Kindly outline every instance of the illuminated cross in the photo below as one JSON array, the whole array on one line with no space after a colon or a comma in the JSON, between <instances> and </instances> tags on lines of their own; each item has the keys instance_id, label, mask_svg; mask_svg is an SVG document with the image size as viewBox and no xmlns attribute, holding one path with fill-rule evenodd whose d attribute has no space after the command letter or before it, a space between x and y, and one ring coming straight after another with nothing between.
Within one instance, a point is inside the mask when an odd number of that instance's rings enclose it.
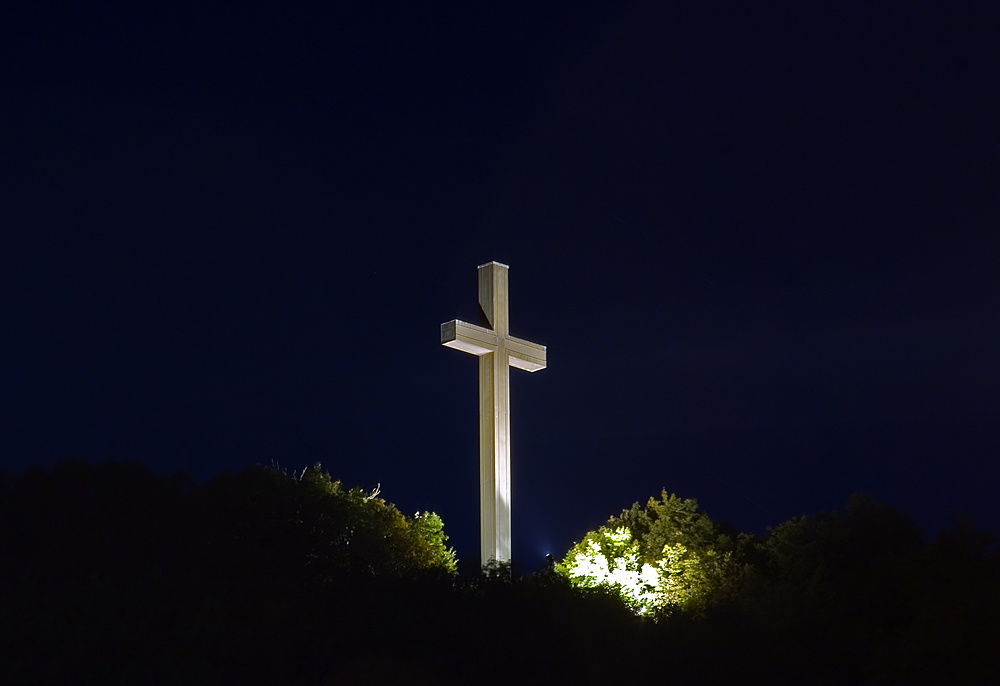
<instances>
[{"instance_id":1,"label":"illuminated cross","mask_svg":"<svg viewBox=\"0 0 1000 686\"><path fill-rule=\"evenodd\" d=\"M508 330L508 266L494 261L478 267L478 282L480 310L489 329L454 319L441 325L441 341L443 345L479 356L480 460L481 557L483 565L490 561L509 562L511 555L510 429L509 408L509 365L532 372L546 368L546 347L509 336Z\"/></svg>"}]
</instances>

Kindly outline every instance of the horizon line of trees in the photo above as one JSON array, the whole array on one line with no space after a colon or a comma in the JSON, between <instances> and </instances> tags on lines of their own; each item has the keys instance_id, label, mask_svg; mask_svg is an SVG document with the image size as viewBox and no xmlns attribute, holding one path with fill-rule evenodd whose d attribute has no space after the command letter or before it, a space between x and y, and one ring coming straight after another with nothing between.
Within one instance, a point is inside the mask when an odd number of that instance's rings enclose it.
<instances>
[{"instance_id":1,"label":"horizon line of trees","mask_svg":"<svg viewBox=\"0 0 1000 686\"><path fill-rule=\"evenodd\" d=\"M439 516L425 511L408 518L374 492L344 487L317 464L292 475L261 465L199 485L186 475L158 476L141 465L68 460L53 468L0 476L0 683L336 684L389 679L416 684L558 682L583 684L666 677L682 685L764 681L775 684L1000 683L1000 561L993 536L965 521L929 539L905 513L862 495L852 496L844 510L794 518L757 537L714 523L696 502L666 492L623 511L575 544L554 567L515 579L510 565L458 566Z\"/></svg>"}]
</instances>

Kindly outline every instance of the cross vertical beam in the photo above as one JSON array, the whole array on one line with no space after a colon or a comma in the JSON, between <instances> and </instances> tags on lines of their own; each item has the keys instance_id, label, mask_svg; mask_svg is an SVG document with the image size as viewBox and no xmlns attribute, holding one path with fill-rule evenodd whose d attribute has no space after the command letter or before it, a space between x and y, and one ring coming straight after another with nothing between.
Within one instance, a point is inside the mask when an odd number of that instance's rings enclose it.
<instances>
[{"instance_id":1,"label":"cross vertical beam","mask_svg":"<svg viewBox=\"0 0 1000 686\"><path fill-rule=\"evenodd\" d=\"M481 516L481 559L484 565L491 559L509 562L511 555L511 543L509 413L509 367L506 360L505 338L508 332L508 266L494 262L478 267L479 306L484 320L498 337L496 351L479 357L480 417L480 494Z\"/></svg>"},{"instance_id":2,"label":"cross vertical beam","mask_svg":"<svg viewBox=\"0 0 1000 686\"><path fill-rule=\"evenodd\" d=\"M513 366L533 372L546 367L546 347L509 336L508 320L508 266L497 262L491 262L478 267L479 303L483 322L487 327L476 326L459 320L452 320L441 325L441 341L443 345L477 355L479 359L481 559L484 565L491 561L509 562L511 557L510 422L509 399L509 367Z\"/></svg>"}]
</instances>

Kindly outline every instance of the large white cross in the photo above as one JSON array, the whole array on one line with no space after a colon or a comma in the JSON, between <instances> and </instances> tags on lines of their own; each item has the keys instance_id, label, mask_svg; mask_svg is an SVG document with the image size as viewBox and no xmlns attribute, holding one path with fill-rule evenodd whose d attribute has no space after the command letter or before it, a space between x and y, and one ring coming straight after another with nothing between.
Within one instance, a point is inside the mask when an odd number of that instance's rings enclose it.
<instances>
[{"instance_id":1,"label":"large white cross","mask_svg":"<svg viewBox=\"0 0 1000 686\"><path fill-rule=\"evenodd\" d=\"M509 365L532 372L546 368L546 347L510 336L508 332L508 266L497 262L491 262L477 267L480 310L489 328L454 320L441 324L441 341L443 345L479 356L480 458L481 553L483 566L491 561L509 562L511 558L510 424L509 411Z\"/></svg>"}]
</instances>

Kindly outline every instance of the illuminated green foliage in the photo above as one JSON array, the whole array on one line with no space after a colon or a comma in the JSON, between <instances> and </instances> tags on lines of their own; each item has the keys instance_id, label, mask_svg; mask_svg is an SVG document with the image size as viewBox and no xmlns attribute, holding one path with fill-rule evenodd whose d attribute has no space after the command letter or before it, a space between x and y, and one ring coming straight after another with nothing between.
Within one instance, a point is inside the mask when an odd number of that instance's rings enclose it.
<instances>
[{"instance_id":1,"label":"illuminated green foliage","mask_svg":"<svg viewBox=\"0 0 1000 686\"><path fill-rule=\"evenodd\" d=\"M417 512L411 522L411 527L416 536L427 548L427 555L430 561L429 566L438 567L452 573L457 571L457 561L454 548L446 547L447 537L444 532L444 525L440 516L432 512Z\"/></svg>"},{"instance_id":2,"label":"illuminated green foliage","mask_svg":"<svg viewBox=\"0 0 1000 686\"><path fill-rule=\"evenodd\" d=\"M416 514L413 518L406 517L394 505L379 497L379 489L369 492L359 488L345 488L317 464L298 475L291 475L266 467L251 467L236 475L222 475L212 480L205 494L206 505L215 510L208 518L221 524L212 545L233 547L232 559L259 566L262 559L275 566L272 575L308 573L319 581L350 575L404 575L433 568L453 574L456 567L454 551L447 547L441 519L433 513Z\"/></svg>"},{"instance_id":3,"label":"illuminated green foliage","mask_svg":"<svg viewBox=\"0 0 1000 686\"><path fill-rule=\"evenodd\" d=\"M588 532L580 543L575 544L556 568L576 586L591 588L606 588L615 592L638 613L646 615L667 614L679 609L699 613L730 588L736 571L732 556L734 546L731 538L721 533L706 515L700 511L694 499L682 499L663 490L660 500L650 498L645 507L635 504L594 531Z\"/></svg>"},{"instance_id":4,"label":"illuminated green foliage","mask_svg":"<svg viewBox=\"0 0 1000 686\"><path fill-rule=\"evenodd\" d=\"M446 547L447 538L441 518L433 512L416 513L413 518L406 517L394 505L379 497L379 487L369 493L360 488L345 489L340 481L336 481L316 463L312 468L304 469L297 482L302 491L299 526L306 526L322 547L314 552L315 558L339 562L350 561L351 566L373 573L384 572L402 573L419 569L436 568L452 573L456 571L455 549Z\"/></svg>"},{"instance_id":5,"label":"illuminated green foliage","mask_svg":"<svg viewBox=\"0 0 1000 686\"><path fill-rule=\"evenodd\" d=\"M574 546L556 569L567 576L576 586L588 588L607 588L614 591L630 606L641 614L648 614L663 604L659 588L660 576L658 567L641 561L639 551L639 543L625 526L614 529L603 525L597 530L588 533L581 542Z\"/></svg>"}]
</instances>

